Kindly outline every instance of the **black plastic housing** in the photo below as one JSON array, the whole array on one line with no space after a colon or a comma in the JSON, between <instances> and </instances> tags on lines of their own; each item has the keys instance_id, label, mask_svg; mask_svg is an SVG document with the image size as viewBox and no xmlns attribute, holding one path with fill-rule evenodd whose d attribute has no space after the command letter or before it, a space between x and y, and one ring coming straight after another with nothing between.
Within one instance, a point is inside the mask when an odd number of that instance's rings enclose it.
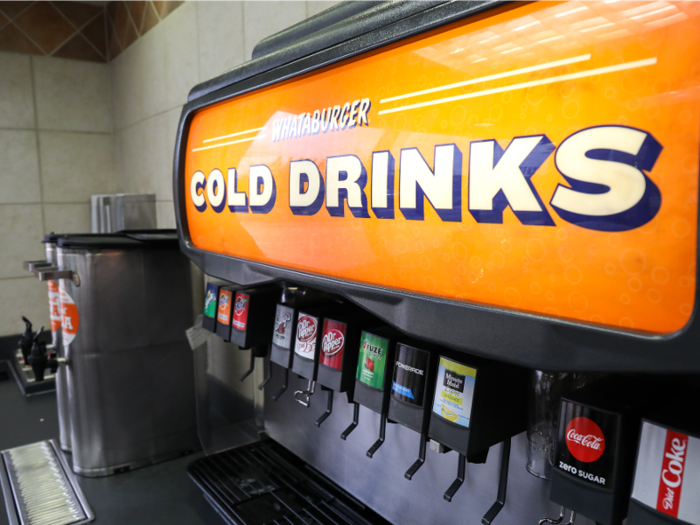
<instances>
[{"instance_id":1,"label":"black plastic housing","mask_svg":"<svg viewBox=\"0 0 700 525\"><path fill-rule=\"evenodd\" d=\"M402 337L401 333L387 325L381 325L364 331L376 337L381 338L387 341L387 353L383 386L381 389L367 385L358 379L355 379L355 383L353 400L375 412L381 414L388 414L390 396L395 356L396 341ZM360 365L358 362L358 369Z\"/></svg>"},{"instance_id":2,"label":"black plastic housing","mask_svg":"<svg viewBox=\"0 0 700 525\"><path fill-rule=\"evenodd\" d=\"M651 411L664 403L673 393L668 383L647 378L636 378L612 375L590 384L579 390L562 398L561 413L550 494L550 500L587 517L601 525L621 525L628 512L637 442L639 438L642 415ZM594 464L600 461L607 465L606 486L598 486L561 468L562 458L568 454L566 442L567 427L573 419L566 415L572 411L575 417L585 417L597 423L603 430L605 438L605 448L600 459L593 463L585 464L586 471L591 472L596 468Z\"/></svg>"},{"instance_id":3,"label":"black plastic housing","mask_svg":"<svg viewBox=\"0 0 700 525\"><path fill-rule=\"evenodd\" d=\"M345 335L342 355L338 358L340 369L335 368L324 363L325 345L324 337L326 332L322 329L321 348L319 354L319 365L317 375L317 381L323 386L339 392L348 392L351 400L354 386L359 349L360 337L363 328L377 323L376 318L365 312L353 312L348 314L328 315L324 320L324 326L327 320L345 325Z\"/></svg>"},{"instance_id":4,"label":"black plastic housing","mask_svg":"<svg viewBox=\"0 0 700 525\"><path fill-rule=\"evenodd\" d=\"M437 414L431 407L429 433L430 438L468 457L483 452L487 452L490 447L526 430L527 420L527 390L529 371L522 368L486 360L480 358L451 353L440 355L477 370L475 380L469 428L450 421Z\"/></svg>"},{"instance_id":5,"label":"black plastic housing","mask_svg":"<svg viewBox=\"0 0 700 525\"><path fill-rule=\"evenodd\" d=\"M393 376L389 402L388 419L422 434L427 434L429 426L430 414L432 407L431 403L434 389L438 357L441 349L428 344L412 340L401 340L396 345L394 365L392 372ZM397 375L397 370L401 356L402 346L414 351L424 352L428 353L424 373L425 383L422 395L416 396L419 404L415 405L397 398L395 387Z\"/></svg>"},{"instance_id":6,"label":"black plastic housing","mask_svg":"<svg viewBox=\"0 0 700 525\"><path fill-rule=\"evenodd\" d=\"M232 320L230 341L238 345L240 349L247 349L257 346L267 345L271 343L276 309L281 293L281 287L263 287L237 290L234 302L234 316ZM247 302L247 312L243 329L236 327L235 308L236 302L243 297Z\"/></svg>"}]
</instances>

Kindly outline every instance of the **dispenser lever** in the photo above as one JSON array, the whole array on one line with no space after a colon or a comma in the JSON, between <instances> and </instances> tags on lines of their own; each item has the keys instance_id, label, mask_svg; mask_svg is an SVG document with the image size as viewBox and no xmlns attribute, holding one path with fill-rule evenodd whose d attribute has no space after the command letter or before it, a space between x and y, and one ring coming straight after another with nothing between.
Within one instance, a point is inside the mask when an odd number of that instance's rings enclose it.
<instances>
[{"instance_id":1,"label":"dispenser lever","mask_svg":"<svg viewBox=\"0 0 700 525\"><path fill-rule=\"evenodd\" d=\"M466 456L459 454L458 467L458 474L455 480L447 490L443 496L446 501L450 502L457 491L463 483L465 478Z\"/></svg>"},{"instance_id":2,"label":"dispenser lever","mask_svg":"<svg viewBox=\"0 0 700 525\"><path fill-rule=\"evenodd\" d=\"M273 401L277 401L280 396L285 392L288 386L289 373L289 369L285 368L283 385L281 387L279 391L275 393L272 397Z\"/></svg>"},{"instance_id":3,"label":"dispenser lever","mask_svg":"<svg viewBox=\"0 0 700 525\"><path fill-rule=\"evenodd\" d=\"M34 260L32 261L23 261L23 269L27 271L32 272L37 268L51 266L51 263L45 260Z\"/></svg>"},{"instance_id":4,"label":"dispenser lever","mask_svg":"<svg viewBox=\"0 0 700 525\"><path fill-rule=\"evenodd\" d=\"M258 386L259 391L260 390L264 390L263 389L271 379L272 377L272 363L269 357L265 359L265 361L266 366L265 367L266 375L264 379Z\"/></svg>"},{"instance_id":5,"label":"dispenser lever","mask_svg":"<svg viewBox=\"0 0 700 525\"><path fill-rule=\"evenodd\" d=\"M554 519L548 518L546 517L541 519L538 523L538 525L544 525L547 523L553 524L555 525L560 523L564 520L565 509L562 505L562 507L560 507L560 513L558 518Z\"/></svg>"},{"instance_id":6,"label":"dispenser lever","mask_svg":"<svg viewBox=\"0 0 700 525\"><path fill-rule=\"evenodd\" d=\"M372 458L373 456L385 441L385 435L387 419L387 415L382 413L380 424L380 434L378 439L371 447L366 453L367 457Z\"/></svg>"},{"instance_id":7,"label":"dispenser lever","mask_svg":"<svg viewBox=\"0 0 700 525\"><path fill-rule=\"evenodd\" d=\"M419 457L407 471L405 474L405 479L411 480L420 467L424 464L425 460L425 454L427 441L427 437L425 434L421 434L421 437L419 453Z\"/></svg>"},{"instance_id":8,"label":"dispenser lever","mask_svg":"<svg viewBox=\"0 0 700 525\"><path fill-rule=\"evenodd\" d=\"M310 396L314 394L315 390L315 386L316 382L313 380L309 380L309 384L306 390L299 390L295 391L294 396L295 400L302 405L308 408L310 405Z\"/></svg>"},{"instance_id":9,"label":"dispenser lever","mask_svg":"<svg viewBox=\"0 0 700 525\"><path fill-rule=\"evenodd\" d=\"M35 267L33 271L34 275L42 282L46 281L66 279L70 280L76 287L81 285L79 275L71 270L62 270L54 266L43 266L41 267Z\"/></svg>"},{"instance_id":10,"label":"dispenser lever","mask_svg":"<svg viewBox=\"0 0 700 525\"><path fill-rule=\"evenodd\" d=\"M255 365L255 352L253 348L251 348L250 351L250 362L249 369L241 375L240 380L240 381L244 381L249 375L253 373Z\"/></svg>"},{"instance_id":11,"label":"dispenser lever","mask_svg":"<svg viewBox=\"0 0 700 525\"><path fill-rule=\"evenodd\" d=\"M334 392L332 389L328 389L324 387L321 388L324 390L328 390L327 408L325 412L319 417L315 423L317 427L320 427L323 422L330 416L333 410L333 402Z\"/></svg>"},{"instance_id":12,"label":"dispenser lever","mask_svg":"<svg viewBox=\"0 0 700 525\"><path fill-rule=\"evenodd\" d=\"M491 525L496 516L497 516L504 506L506 501L507 482L509 467L509 463L511 447L511 439L509 438L503 442L501 453L501 463L500 468L498 492L496 501L482 519L482 525Z\"/></svg>"},{"instance_id":13,"label":"dispenser lever","mask_svg":"<svg viewBox=\"0 0 700 525\"><path fill-rule=\"evenodd\" d=\"M353 421L347 428L340 436L342 440L346 440L350 433L358 426L359 420L359 403L353 403L354 407L353 417Z\"/></svg>"}]
</instances>

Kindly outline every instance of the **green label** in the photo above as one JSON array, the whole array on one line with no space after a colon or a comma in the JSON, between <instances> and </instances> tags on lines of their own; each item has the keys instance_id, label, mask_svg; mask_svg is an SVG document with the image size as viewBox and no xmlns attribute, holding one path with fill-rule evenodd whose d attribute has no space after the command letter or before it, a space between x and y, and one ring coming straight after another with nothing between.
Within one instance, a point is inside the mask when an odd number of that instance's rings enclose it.
<instances>
[{"instance_id":1,"label":"green label","mask_svg":"<svg viewBox=\"0 0 700 525\"><path fill-rule=\"evenodd\" d=\"M204 315L213 319L216 317L216 303L218 291L218 287L208 283L204 306Z\"/></svg>"},{"instance_id":2,"label":"green label","mask_svg":"<svg viewBox=\"0 0 700 525\"><path fill-rule=\"evenodd\" d=\"M385 369L389 340L375 336L363 331L361 339L360 351L356 378L366 385L379 389L383 389Z\"/></svg>"}]
</instances>

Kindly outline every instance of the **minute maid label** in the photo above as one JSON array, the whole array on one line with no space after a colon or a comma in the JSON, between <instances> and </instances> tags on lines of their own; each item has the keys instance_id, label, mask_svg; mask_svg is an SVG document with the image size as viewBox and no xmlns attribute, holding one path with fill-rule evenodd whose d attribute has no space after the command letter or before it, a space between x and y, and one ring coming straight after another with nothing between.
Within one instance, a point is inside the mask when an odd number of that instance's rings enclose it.
<instances>
[{"instance_id":1,"label":"minute maid label","mask_svg":"<svg viewBox=\"0 0 700 525\"><path fill-rule=\"evenodd\" d=\"M465 427L469 427L473 394L477 370L442 357L440 357L435 395L434 399L433 412L450 421Z\"/></svg>"},{"instance_id":2,"label":"minute maid label","mask_svg":"<svg viewBox=\"0 0 700 525\"><path fill-rule=\"evenodd\" d=\"M389 341L366 332L362 332L359 358L356 379L368 386L379 389L383 388L386 361Z\"/></svg>"}]
</instances>

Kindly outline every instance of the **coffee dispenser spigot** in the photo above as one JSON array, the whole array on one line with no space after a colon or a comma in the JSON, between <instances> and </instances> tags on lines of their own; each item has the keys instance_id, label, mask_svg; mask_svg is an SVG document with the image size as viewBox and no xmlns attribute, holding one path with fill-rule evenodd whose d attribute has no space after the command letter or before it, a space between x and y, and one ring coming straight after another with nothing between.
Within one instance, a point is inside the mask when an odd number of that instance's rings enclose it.
<instances>
[{"instance_id":1,"label":"coffee dispenser spigot","mask_svg":"<svg viewBox=\"0 0 700 525\"><path fill-rule=\"evenodd\" d=\"M45 327L42 327L33 338L31 350L28 360L37 382L43 381L47 367L54 375L58 369L59 365L66 362L66 358L49 357L47 344L39 339Z\"/></svg>"},{"instance_id":2,"label":"coffee dispenser spigot","mask_svg":"<svg viewBox=\"0 0 700 525\"><path fill-rule=\"evenodd\" d=\"M19 341L19 345L25 364L28 364L28 361L32 347L34 334L33 335L32 322L22 315L22 319L25 324L25 330L21 337Z\"/></svg>"}]
</instances>

